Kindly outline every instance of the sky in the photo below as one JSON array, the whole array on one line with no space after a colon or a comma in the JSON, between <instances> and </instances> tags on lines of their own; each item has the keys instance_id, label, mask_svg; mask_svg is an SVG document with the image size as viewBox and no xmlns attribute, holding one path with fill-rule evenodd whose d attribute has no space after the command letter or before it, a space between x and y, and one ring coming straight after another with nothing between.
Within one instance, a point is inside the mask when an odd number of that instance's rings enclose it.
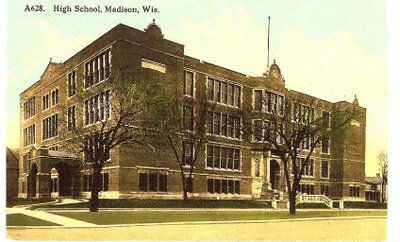
<instances>
[{"instance_id":1,"label":"sky","mask_svg":"<svg viewBox=\"0 0 400 242\"><path fill-rule=\"evenodd\" d=\"M84 1L49 1L37 0L34 4L43 4L45 12L24 12L27 3L23 1L8 1L7 52L8 69L7 78L7 145L11 147L19 147L19 94L39 79L51 57L56 63L64 61L120 22L138 29L143 29L154 19L161 28L165 38L185 45L185 54L206 61L253 76L260 76L267 68L267 36L268 16L271 16L270 58L276 60L286 81L286 87L334 102L343 100L351 101L356 94L361 105L367 109L366 175L373 175L378 171L377 158L379 151L387 149L387 32L385 1L319 1L315 0L301 1L258 1L254 0L240 1L124 1L112 1L113 6L135 7L141 9L143 5L150 5L158 9L159 13L61 13L53 11L54 5L87 6L110 5L111 1L92 0Z\"/></svg>"}]
</instances>

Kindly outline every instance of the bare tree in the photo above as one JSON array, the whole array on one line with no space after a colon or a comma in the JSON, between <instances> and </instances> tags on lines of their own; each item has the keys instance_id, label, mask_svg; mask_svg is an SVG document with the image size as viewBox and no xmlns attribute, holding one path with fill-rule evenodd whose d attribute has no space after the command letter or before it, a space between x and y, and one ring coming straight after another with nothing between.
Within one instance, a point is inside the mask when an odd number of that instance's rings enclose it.
<instances>
[{"instance_id":1,"label":"bare tree","mask_svg":"<svg viewBox=\"0 0 400 242\"><path fill-rule=\"evenodd\" d=\"M61 107L63 113L60 117L60 124L67 129L60 133L64 141L65 139L65 147L67 151L73 152L83 159L82 166L91 170L92 179L90 189L91 193L90 204L90 212L97 212L99 207L99 200L98 195L101 188L101 173L103 168L110 158L110 152L115 148L127 144L135 144L147 145L145 131L139 127L143 119L143 105L146 94L147 87L142 80L150 77L139 75L123 77L118 72L107 80L91 87L82 92L77 93ZM75 106L72 109L71 103Z\"/></svg>"},{"instance_id":2,"label":"bare tree","mask_svg":"<svg viewBox=\"0 0 400 242\"><path fill-rule=\"evenodd\" d=\"M262 95L262 101L257 104L255 108L259 111L258 116L253 116L254 122L252 131L254 139L262 144L264 150L275 150L281 160L283 165L287 191L289 196L290 210L290 214L296 214L296 197L298 193L301 179L310 164L310 158L315 150L321 143L326 146L327 142L335 141L343 141L343 130L358 119L361 111L358 105L345 102L341 102L330 105L310 96L292 91L286 92L285 100L275 94ZM321 108L325 111L321 113Z\"/></svg>"},{"instance_id":3,"label":"bare tree","mask_svg":"<svg viewBox=\"0 0 400 242\"><path fill-rule=\"evenodd\" d=\"M381 180L381 189L382 187L381 195L381 199L382 203L388 202L386 201L386 197L385 195L387 190L388 176L388 159L386 151L383 151L383 150L379 152L378 159L379 168Z\"/></svg>"},{"instance_id":4,"label":"bare tree","mask_svg":"<svg viewBox=\"0 0 400 242\"><path fill-rule=\"evenodd\" d=\"M153 137L158 143L167 147L173 154L175 161L179 168L181 179L183 200L188 201L188 192L191 192L193 184L192 181L194 168L196 163L208 140L206 135L208 122L208 111L213 110L214 106L209 104L206 99L206 91L198 92L196 98L185 101L179 85L171 89L168 89L168 84L159 81L152 84L151 89L156 90L151 97L147 97L146 112L146 117L152 121L146 122L146 130L153 130Z\"/></svg>"}]
</instances>

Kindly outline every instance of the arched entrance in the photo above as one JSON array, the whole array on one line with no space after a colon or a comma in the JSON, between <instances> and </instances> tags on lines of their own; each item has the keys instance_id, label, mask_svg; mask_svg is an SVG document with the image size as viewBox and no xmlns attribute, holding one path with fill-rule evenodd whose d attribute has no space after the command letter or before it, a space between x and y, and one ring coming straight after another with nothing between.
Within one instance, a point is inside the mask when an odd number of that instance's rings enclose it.
<instances>
[{"instance_id":1,"label":"arched entrance","mask_svg":"<svg viewBox=\"0 0 400 242\"><path fill-rule=\"evenodd\" d=\"M50 185L51 191L49 192L57 192L59 197L60 196L71 196L72 194L72 181L73 173L70 165L67 164L62 162L58 162L54 167L56 171L51 173L51 181Z\"/></svg>"},{"instance_id":2,"label":"arched entrance","mask_svg":"<svg viewBox=\"0 0 400 242\"><path fill-rule=\"evenodd\" d=\"M36 197L36 179L38 171L38 168L36 163L33 163L30 169L28 181L28 197Z\"/></svg>"},{"instance_id":3,"label":"arched entrance","mask_svg":"<svg viewBox=\"0 0 400 242\"><path fill-rule=\"evenodd\" d=\"M270 163L270 180L271 188L274 190L278 190L280 186L280 167L278 162L276 161L278 160L271 160Z\"/></svg>"}]
</instances>

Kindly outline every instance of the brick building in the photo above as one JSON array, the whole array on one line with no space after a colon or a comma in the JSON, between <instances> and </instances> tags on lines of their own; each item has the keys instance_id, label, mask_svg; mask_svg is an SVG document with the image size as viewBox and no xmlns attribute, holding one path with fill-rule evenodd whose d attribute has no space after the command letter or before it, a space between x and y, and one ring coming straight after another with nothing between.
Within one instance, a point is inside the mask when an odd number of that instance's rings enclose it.
<instances>
[{"instance_id":1,"label":"brick building","mask_svg":"<svg viewBox=\"0 0 400 242\"><path fill-rule=\"evenodd\" d=\"M7 147L6 150L6 163L7 161L6 167L7 185L6 183L7 195L7 200L14 198L18 196L18 182L19 172L18 167L19 163L18 158L19 160L19 150L17 149Z\"/></svg>"},{"instance_id":2,"label":"brick building","mask_svg":"<svg viewBox=\"0 0 400 242\"><path fill-rule=\"evenodd\" d=\"M91 124L90 114L94 102L107 108L101 110L103 115L108 116L111 95L107 89L83 102L76 102L75 94L106 82L120 67L133 73L141 69L150 69L162 73L168 82L180 88L186 111L194 113L190 103L202 92L206 92L210 103L216 103L216 109L211 113L212 123L209 133L210 139L194 168L191 197L219 199L241 199L268 198L268 194L285 190L282 164L274 150L265 151L260 149L256 138L242 131L247 128L243 118L245 112L249 110L257 115L257 96L266 94L273 100L276 108L283 104L287 95L307 95L287 89L279 67L276 63L272 64L267 75L256 77L251 77L232 70L196 59L185 55L183 45L165 39L160 29L154 22L143 31L121 24L116 26L63 63L50 62L40 79L20 95L20 129L21 139L20 158L19 197L37 197L78 195L84 197L89 196L90 177L90 169L82 168L80 158L65 151L59 133L68 132L70 126ZM98 196L108 198L181 198L181 184L178 166L172 162L172 153L160 148L155 154L146 148L136 149L132 155L132 147L121 146L111 152L109 161L104 169L102 177L102 191ZM325 194L334 199L359 200L364 199L365 163L365 109L360 107L364 115L361 119L349 124L345 132L359 138L358 144L348 145L327 141L320 145L313 154L311 164L302 182L301 192L313 194ZM68 124L63 126L58 121L60 103L68 105ZM336 104L321 99L319 107L309 107L314 116L324 115L323 108ZM77 114L84 115L84 124L75 122Z\"/></svg>"}]
</instances>

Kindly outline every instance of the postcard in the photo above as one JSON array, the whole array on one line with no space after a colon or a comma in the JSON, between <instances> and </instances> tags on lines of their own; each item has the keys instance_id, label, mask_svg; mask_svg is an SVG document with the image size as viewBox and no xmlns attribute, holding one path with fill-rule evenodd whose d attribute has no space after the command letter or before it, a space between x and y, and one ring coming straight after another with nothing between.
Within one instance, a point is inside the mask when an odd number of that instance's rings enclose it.
<instances>
[{"instance_id":1,"label":"postcard","mask_svg":"<svg viewBox=\"0 0 400 242\"><path fill-rule=\"evenodd\" d=\"M6 144L7 172L6 233L9 240L263 240L307 241L311 240L374 241L386 240L388 192L387 29L385 1L135 1L35 1L7 1L7 81Z\"/></svg>"}]
</instances>

